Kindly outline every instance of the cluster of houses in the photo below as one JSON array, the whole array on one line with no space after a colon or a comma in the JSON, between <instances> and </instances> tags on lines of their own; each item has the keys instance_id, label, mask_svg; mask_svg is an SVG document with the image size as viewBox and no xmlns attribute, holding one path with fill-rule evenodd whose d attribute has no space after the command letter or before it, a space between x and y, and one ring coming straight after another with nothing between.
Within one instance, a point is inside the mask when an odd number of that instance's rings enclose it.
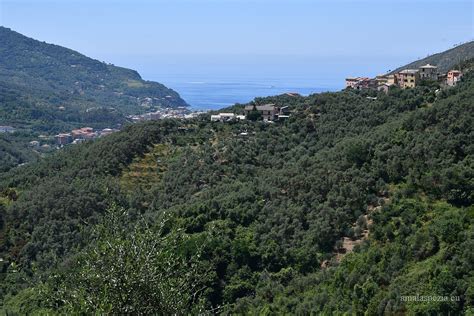
<instances>
[{"instance_id":1,"label":"cluster of houses","mask_svg":"<svg viewBox=\"0 0 474 316\"><path fill-rule=\"evenodd\" d=\"M34 140L29 142L29 146L36 150L37 151L46 152L51 150L52 149L51 145L46 143L47 144L41 144L41 142L36 140Z\"/></svg>"},{"instance_id":2,"label":"cluster of houses","mask_svg":"<svg viewBox=\"0 0 474 316\"><path fill-rule=\"evenodd\" d=\"M91 140L96 138L106 136L113 133L119 131L116 129L106 128L99 131L94 131L94 129L90 127L86 127L82 128L73 130L69 133L61 133L55 136L56 143L60 146L70 144L77 144L83 142L87 140Z\"/></svg>"},{"instance_id":3,"label":"cluster of houses","mask_svg":"<svg viewBox=\"0 0 474 316\"><path fill-rule=\"evenodd\" d=\"M376 78L358 77L352 77L346 78L346 88L359 89L357 90L366 89L372 89L387 92L391 86L397 86L403 89L408 88L412 88L418 85L422 81L428 80L441 82L449 86L455 86L462 76L462 72L458 70L451 70L445 74L439 74L437 66L427 64L416 69L405 69L395 74L381 75L374 77Z\"/></svg>"},{"instance_id":4,"label":"cluster of houses","mask_svg":"<svg viewBox=\"0 0 474 316\"><path fill-rule=\"evenodd\" d=\"M247 105L244 109L246 117L247 117L253 112L257 111L262 117L263 121L272 121L283 120L289 118L290 112L288 106L280 107L275 106L275 104L266 104L264 105Z\"/></svg>"},{"instance_id":5,"label":"cluster of houses","mask_svg":"<svg viewBox=\"0 0 474 316\"><path fill-rule=\"evenodd\" d=\"M118 131L118 129L105 128L99 131L94 131L94 129L90 127L85 127L73 130L69 133L61 133L54 136L57 144L61 146L69 144L77 144L89 140L105 136ZM196 117L205 112L190 112L186 107L180 107L176 108L169 108L161 109L155 112L151 112L139 115L131 115L127 117L133 122L137 122L157 120L168 118L182 118L187 119Z\"/></svg>"},{"instance_id":6,"label":"cluster of houses","mask_svg":"<svg viewBox=\"0 0 474 316\"><path fill-rule=\"evenodd\" d=\"M218 122L223 122L238 121L248 119L251 114L256 112L260 115L263 121L268 122L280 121L289 118L290 112L288 106L278 107L274 104L267 104L263 105L249 105L245 106L244 111L245 115L239 115L232 113L219 113L215 115L211 115L211 121Z\"/></svg>"},{"instance_id":7,"label":"cluster of houses","mask_svg":"<svg viewBox=\"0 0 474 316\"><path fill-rule=\"evenodd\" d=\"M160 109L154 112L149 112L144 114L136 115L131 115L127 117L133 122L151 121L169 118L189 119L194 118L206 112L190 112L190 110L185 107L178 107L176 108L168 108Z\"/></svg>"},{"instance_id":8,"label":"cluster of houses","mask_svg":"<svg viewBox=\"0 0 474 316\"><path fill-rule=\"evenodd\" d=\"M245 115L239 115L232 113L227 113L223 112L215 115L211 115L211 121L216 122L224 122L237 121L244 120L246 119Z\"/></svg>"}]
</instances>

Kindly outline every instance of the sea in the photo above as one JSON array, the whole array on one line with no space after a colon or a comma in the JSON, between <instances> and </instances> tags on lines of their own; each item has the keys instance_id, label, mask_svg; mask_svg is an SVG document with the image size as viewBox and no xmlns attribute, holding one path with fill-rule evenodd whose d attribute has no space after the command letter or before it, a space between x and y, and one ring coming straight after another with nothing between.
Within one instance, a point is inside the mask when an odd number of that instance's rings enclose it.
<instances>
[{"instance_id":1,"label":"sea","mask_svg":"<svg viewBox=\"0 0 474 316\"><path fill-rule=\"evenodd\" d=\"M159 82L178 92L185 101L190 105L192 110L218 110L239 103L247 103L258 97L272 96L290 92L298 93L305 96L314 93L329 91L340 91L345 85L344 79L349 76L373 76L387 71L390 64L396 64L392 58L367 56L361 58L338 56L320 57L316 56L258 55L160 55L158 56L142 56L137 58L117 60L119 64L138 70L144 79Z\"/></svg>"},{"instance_id":2,"label":"sea","mask_svg":"<svg viewBox=\"0 0 474 316\"><path fill-rule=\"evenodd\" d=\"M297 78L288 78L237 76L201 76L184 75L164 76L162 75L158 78L151 78L160 82L179 93L182 98L190 105L190 109L196 111L218 110L238 103L243 104L247 103L258 97L274 96L286 93L298 93L305 96L315 93L340 90L340 87L332 86L328 86L320 87L314 80L314 78L305 77Z\"/></svg>"}]
</instances>

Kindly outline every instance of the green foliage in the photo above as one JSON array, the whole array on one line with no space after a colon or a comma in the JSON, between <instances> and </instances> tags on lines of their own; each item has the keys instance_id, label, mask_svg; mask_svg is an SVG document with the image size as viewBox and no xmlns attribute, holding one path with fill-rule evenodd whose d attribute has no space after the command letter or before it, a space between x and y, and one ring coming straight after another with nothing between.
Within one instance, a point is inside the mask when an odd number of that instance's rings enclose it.
<instances>
[{"instance_id":1,"label":"green foliage","mask_svg":"<svg viewBox=\"0 0 474 316\"><path fill-rule=\"evenodd\" d=\"M109 267L121 263L127 273L164 273L158 260L149 268L128 264L132 257L120 256L120 247L132 247L135 241L145 248L162 241L163 259L174 261L167 251L183 255L180 260L208 268L211 275L203 281L206 289L199 298L205 308L230 313L303 314L462 313L472 308L472 259L473 183L473 117L474 79L469 73L458 86L437 94L433 103L433 87L426 86L408 90L395 89L387 95L380 93L375 101L365 98L376 92L352 91L319 94L306 97L278 96L255 101L290 105L292 115L287 121L273 124L246 121L235 124L213 124L202 118L189 121L167 120L134 125L98 141L68 148L39 161L10 171L0 177L0 192L13 189L18 196L0 208L2 217L0 256L5 262L1 282L2 299L16 306L24 304L23 311L37 311L23 299L37 283L53 290L51 274L61 275L57 284L68 284L61 296L76 294L86 300L86 293L74 292L72 285L77 280L93 294L86 301L99 302L105 291L98 283L111 287L111 283L95 278L94 268L108 281L114 274L102 267L102 256ZM128 231L114 235L111 231L95 244L89 238L97 223L101 223L111 202L127 211ZM459 295L459 301L432 304L401 301L401 295ZM343 237L361 238L367 227L371 233L338 263L334 255ZM99 310L113 312L110 301L126 309L113 290ZM383 205L388 197L389 203L365 217L369 206ZM160 223L165 213L167 221L161 230L144 223ZM137 285L144 297L156 295L150 289ZM100 302L83 308L74 305L77 311L93 311ZM58 310L61 304L36 307ZM14 263L18 273L5 273ZM184 312L195 312L186 305L180 305ZM130 299L139 305L139 298L132 295ZM158 234L147 235L149 227ZM166 236L175 236L177 245ZM130 287L140 278L131 278Z\"/></svg>"},{"instance_id":2,"label":"green foliage","mask_svg":"<svg viewBox=\"0 0 474 316\"><path fill-rule=\"evenodd\" d=\"M375 314L432 314L443 313L460 314L472 306L472 301L468 300L469 279L473 277L471 256L468 249L474 244L473 226L474 218L465 218L473 209L455 208L446 203L431 203L400 196L374 215L372 237L357 252L347 256L339 266L302 277L296 277L286 286L279 282L275 283L271 300L259 293L250 305L251 311L258 310L262 304L267 304L271 311L284 310L288 312L333 314L342 311L349 311L356 314L362 313ZM448 297L448 301L406 301L401 297L416 296L439 296ZM388 227L392 227L392 237L388 239L386 233ZM290 296L295 303L281 305ZM446 232L452 239L448 241L439 231ZM262 286L269 282L263 279L258 286ZM420 257L420 250L425 252ZM454 226L452 230L447 227Z\"/></svg>"},{"instance_id":3,"label":"green foliage","mask_svg":"<svg viewBox=\"0 0 474 316\"><path fill-rule=\"evenodd\" d=\"M96 313L117 314L153 314L168 315L186 312L193 313L202 313L205 307L202 297L210 277L209 267L200 259L203 238L187 235L180 231L165 232L166 221L162 222L155 228L141 221L133 225L128 224L129 217L121 208L113 207L109 209L103 219L94 229L91 244L73 258L67 267L49 276L46 282L21 292L11 300L6 302L6 310L12 309L22 313L30 312L29 306L34 305L44 310L57 311L68 314L92 314Z\"/></svg>"},{"instance_id":4,"label":"green foliage","mask_svg":"<svg viewBox=\"0 0 474 316\"><path fill-rule=\"evenodd\" d=\"M30 138L24 135L17 133L12 134L0 134L0 173L7 171L14 167L24 163L29 162L36 161L39 156L39 153L32 151L27 145Z\"/></svg>"},{"instance_id":5,"label":"green foliage","mask_svg":"<svg viewBox=\"0 0 474 316\"><path fill-rule=\"evenodd\" d=\"M247 116L247 119L251 121L257 121L262 120L262 116L260 112L256 110L252 110Z\"/></svg>"},{"instance_id":6,"label":"green foliage","mask_svg":"<svg viewBox=\"0 0 474 316\"><path fill-rule=\"evenodd\" d=\"M53 288L60 290L54 294L53 300L65 305L65 309L74 313L86 313L100 312L117 314L128 313L148 314L158 311L164 315L182 313L186 311L193 313L202 312L204 307L201 298L209 278L209 268L201 261L200 240L195 236L188 236L178 231L163 233L163 226L155 230L139 224L129 228L120 223L120 214L109 213L98 227L98 236L95 245L80 254L75 268L63 276L58 287L55 283Z\"/></svg>"}]
</instances>

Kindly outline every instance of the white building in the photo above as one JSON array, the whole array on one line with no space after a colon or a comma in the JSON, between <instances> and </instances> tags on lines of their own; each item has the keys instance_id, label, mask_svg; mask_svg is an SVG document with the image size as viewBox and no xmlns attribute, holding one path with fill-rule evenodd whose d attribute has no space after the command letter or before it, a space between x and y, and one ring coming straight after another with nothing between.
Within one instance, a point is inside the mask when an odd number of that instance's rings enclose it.
<instances>
[{"instance_id":1,"label":"white building","mask_svg":"<svg viewBox=\"0 0 474 316\"><path fill-rule=\"evenodd\" d=\"M16 130L13 127L9 126L0 126L0 133L12 133Z\"/></svg>"},{"instance_id":2,"label":"white building","mask_svg":"<svg viewBox=\"0 0 474 316\"><path fill-rule=\"evenodd\" d=\"M224 122L235 121L233 120L242 119L239 117L243 117L240 115L236 115L233 113L220 113L216 115L211 115L211 121L218 122L216 121Z\"/></svg>"}]
</instances>

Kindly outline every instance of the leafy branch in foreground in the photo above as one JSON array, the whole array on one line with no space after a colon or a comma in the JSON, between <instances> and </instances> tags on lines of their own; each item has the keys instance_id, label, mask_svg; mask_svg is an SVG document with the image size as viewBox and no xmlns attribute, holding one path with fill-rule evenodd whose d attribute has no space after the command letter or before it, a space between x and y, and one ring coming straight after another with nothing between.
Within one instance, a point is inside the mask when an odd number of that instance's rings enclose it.
<instances>
[{"instance_id":1,"label":"leafy branch in foreground","mask_svg":"<svg viewBox=\"0 0 474 316\"><path fill-rule=\"evenodd\" d=\"M168 314L202 313L206 307L202 298L207 287L206 283L211 276L209 265L205 265L201 257L202 240L190 236L179 230L167 231L167 220L162 221L157 229L142 222L128 229L126 224L127 214L123 209L112 207L103 220L95 229L96 241L78 255L71 268L62 273L51 276L44 287L38 288L45 299L48 308L68 313L155 314L170 315Z\"/></svg>"}]
</instances>

